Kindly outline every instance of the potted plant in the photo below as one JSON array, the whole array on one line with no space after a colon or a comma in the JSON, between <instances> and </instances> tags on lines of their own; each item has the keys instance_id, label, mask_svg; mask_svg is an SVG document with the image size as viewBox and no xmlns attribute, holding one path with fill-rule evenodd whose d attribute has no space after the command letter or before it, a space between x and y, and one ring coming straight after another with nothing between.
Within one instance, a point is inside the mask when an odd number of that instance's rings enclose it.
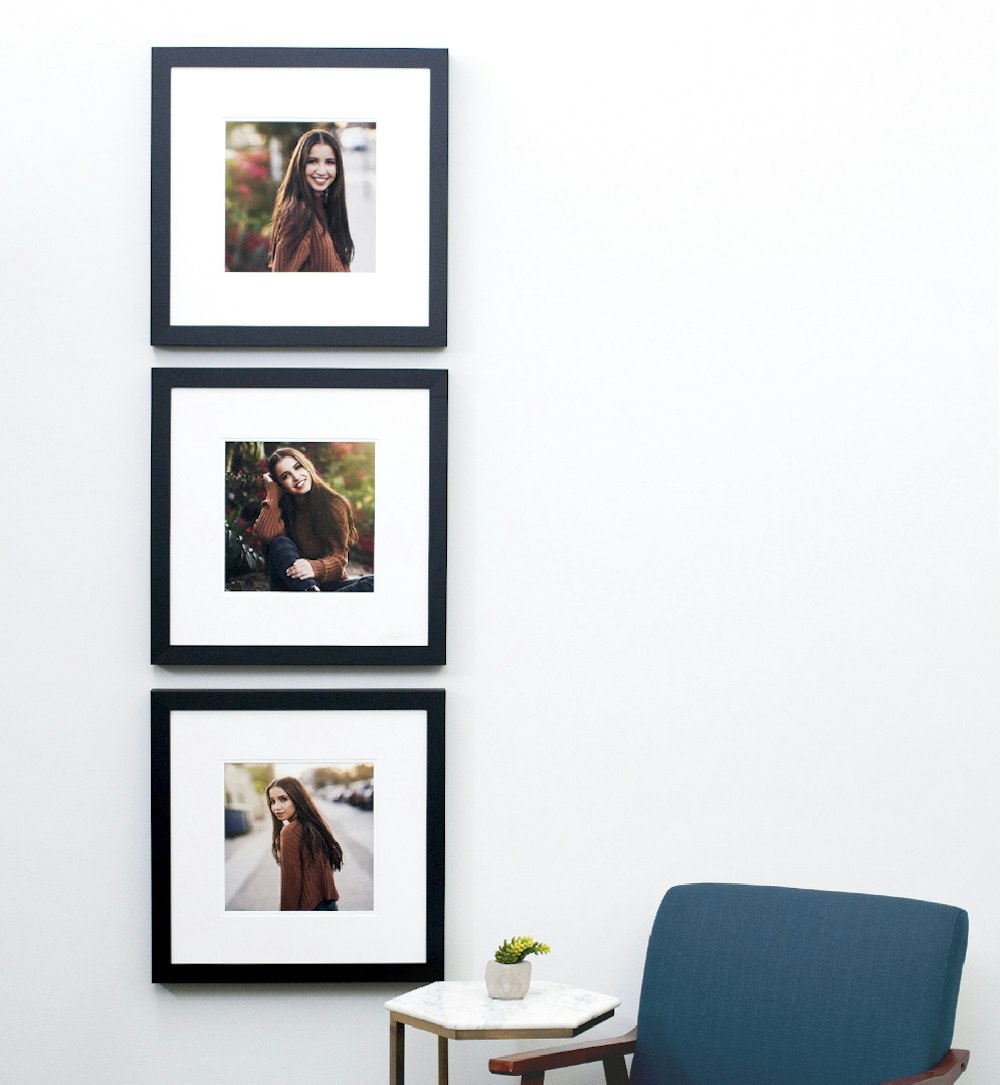
<instances>
[{"instance_id":1,"label":"potted plant","mask_svg":"<svg viewBox=\"0 0 1000 1085\"><path fill-rule=\"evenodd\" d=\"M528 936L520 936L502 942L496 951L493 959L487 962L485 978L488 995L493 998L510 1000L523 998L529 989L531 976L531 962L525 959L529 954L548 954L551 947Z\"/></svg>"}]
</instances>

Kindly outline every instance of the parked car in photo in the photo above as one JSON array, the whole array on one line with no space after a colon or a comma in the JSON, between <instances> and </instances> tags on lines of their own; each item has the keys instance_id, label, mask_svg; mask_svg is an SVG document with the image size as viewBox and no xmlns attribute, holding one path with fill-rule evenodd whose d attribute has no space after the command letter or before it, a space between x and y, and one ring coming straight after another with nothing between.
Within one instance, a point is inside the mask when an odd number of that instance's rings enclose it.
<instances>
[{"instance_id":1,"label":"parked car in photo","mask_svg":"<svg viewBox=\"0 0 1000 1085\"><path fill-rule=\"evenodd\" d=\"M247 834L253 830L253 812L250 807L239 805L227 805L224 811L225 839Z\"/></svg>"},{"instance_id":2,"label":"parked car in photo","mask_svg":"<svg viewBox=\"0 0 1000 1085\"><path fill-rule=\"evenodd\" d=\"M369 810L373 810L374 792L374 785L373 780L369 779L356 782L351 788L347 800L351 805L360 809Z\"/></svg>"}]
</instances>

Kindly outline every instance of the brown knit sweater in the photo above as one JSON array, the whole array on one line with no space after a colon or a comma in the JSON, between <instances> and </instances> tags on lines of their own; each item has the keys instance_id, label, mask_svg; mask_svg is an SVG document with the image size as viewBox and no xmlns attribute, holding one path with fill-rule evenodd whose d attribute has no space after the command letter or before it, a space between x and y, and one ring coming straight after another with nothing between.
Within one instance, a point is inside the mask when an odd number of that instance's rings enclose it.
<instances>
[{"instance_id":1,"label":"brown knit sweater","mask_svg":"<svg viewBox=\"0 0 1000 1085\"><path fill-rule=\"evenodd\" d=\"M348 546L344 546L330 551L330 544L318 539L309 532L301 517L296 522L294 534L286 529L279 502L281 491L277 484L272 481L266 483L266 496L260 513L251 530L260 541L266 544L279 535L287 535L295 542L300 554L310 562L316 580L322 584L344 579L348 556ZM346 510L340 502L335 502L334 511L342 537L347 539L350 529Z\"/></svg>"},{"instance_id":2,"label":"brown knit sweater","mask_svg":"<svg viewBox=\"0 0 1000 1085\"><path fill-rule=\"evenodd\" d=\"M280 910L314 910L319 903L325 900L339 900L339 894L336 888L331 867L327 859L321 854L312 855L312 862L306 862L302 852L302 826L296 818L284 824L279 836L280 864Z\"/></svg>"},{"instance_id":3,"label":"brown knit sweater","mask_svg":"<svg viewBox=\"0 0 1000 1085\"><path fill-rule=\"evenodd\" d=\"M315 196L315 213L312 224L300 243L293 249L287 238L283 237L283 227L280 215L274 228L277 232L277 240L271 266L272 272L350 272L350 267L344 265L336 251L326 224L326 212L322 196Z\"/></svg>"}]
</instances>

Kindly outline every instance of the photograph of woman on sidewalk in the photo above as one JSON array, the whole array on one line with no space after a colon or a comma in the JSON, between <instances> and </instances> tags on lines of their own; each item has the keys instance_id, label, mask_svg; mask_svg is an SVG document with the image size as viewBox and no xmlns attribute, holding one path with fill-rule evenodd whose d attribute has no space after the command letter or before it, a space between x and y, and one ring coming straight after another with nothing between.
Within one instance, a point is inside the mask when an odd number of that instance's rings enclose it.
<instances>
[{"instance_id":1,"label":"photograph of woman on sidewalk","mask_svg":"<svg viewBox=\"0 0 1000 1085\"><path fill-rule=\"evenodd\" d=\"M339 896L332 874L343 866L343 850L306 789L296 777L289 776L271 781L266 792L272 820L272 853L280 869L280 911L337 911Z\"/></svg>"},{"instance_id":2,"label":"photograph of woman on sidewalk","mask_svg":"<svg viewBox=\"0 0 1000 1085\"><path fill-rule=\"evenodd\" d=\"M369 764L288 765L226 763L226 911L356 911L373 909L373 766ZM295 768L295 774L283 770Z\"/></svg>"}]
</instances>

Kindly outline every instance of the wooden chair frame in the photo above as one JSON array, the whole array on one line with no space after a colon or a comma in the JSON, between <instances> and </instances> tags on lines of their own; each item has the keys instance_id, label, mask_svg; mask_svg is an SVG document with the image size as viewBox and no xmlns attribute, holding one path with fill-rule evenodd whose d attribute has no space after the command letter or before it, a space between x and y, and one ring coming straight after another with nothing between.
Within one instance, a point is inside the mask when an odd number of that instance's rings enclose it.
<instances>
[{"instance_id":1,"label":"wooden chair frame","mask_svg":"<svg viewBox=\"0 0 1000 1085\"><path fill-rule=\"evenodd\" d=\"M625 1056L635 1051L637 1029L633 1028L629 1033L615 1038L590 1040L566 1046L492 1058L489 1062L489 1071L497 1075L520 1076L522 1085L543 1085L545 1073L550 1070L602 1061L606 1085L628 1085L628 1075L625 1064ZM940 1062L926 1072L881 1082L881 1085L952 1085L965 1070L969 1061L969 1050L951 1049Z\"/></svg>"}]
</instances>

